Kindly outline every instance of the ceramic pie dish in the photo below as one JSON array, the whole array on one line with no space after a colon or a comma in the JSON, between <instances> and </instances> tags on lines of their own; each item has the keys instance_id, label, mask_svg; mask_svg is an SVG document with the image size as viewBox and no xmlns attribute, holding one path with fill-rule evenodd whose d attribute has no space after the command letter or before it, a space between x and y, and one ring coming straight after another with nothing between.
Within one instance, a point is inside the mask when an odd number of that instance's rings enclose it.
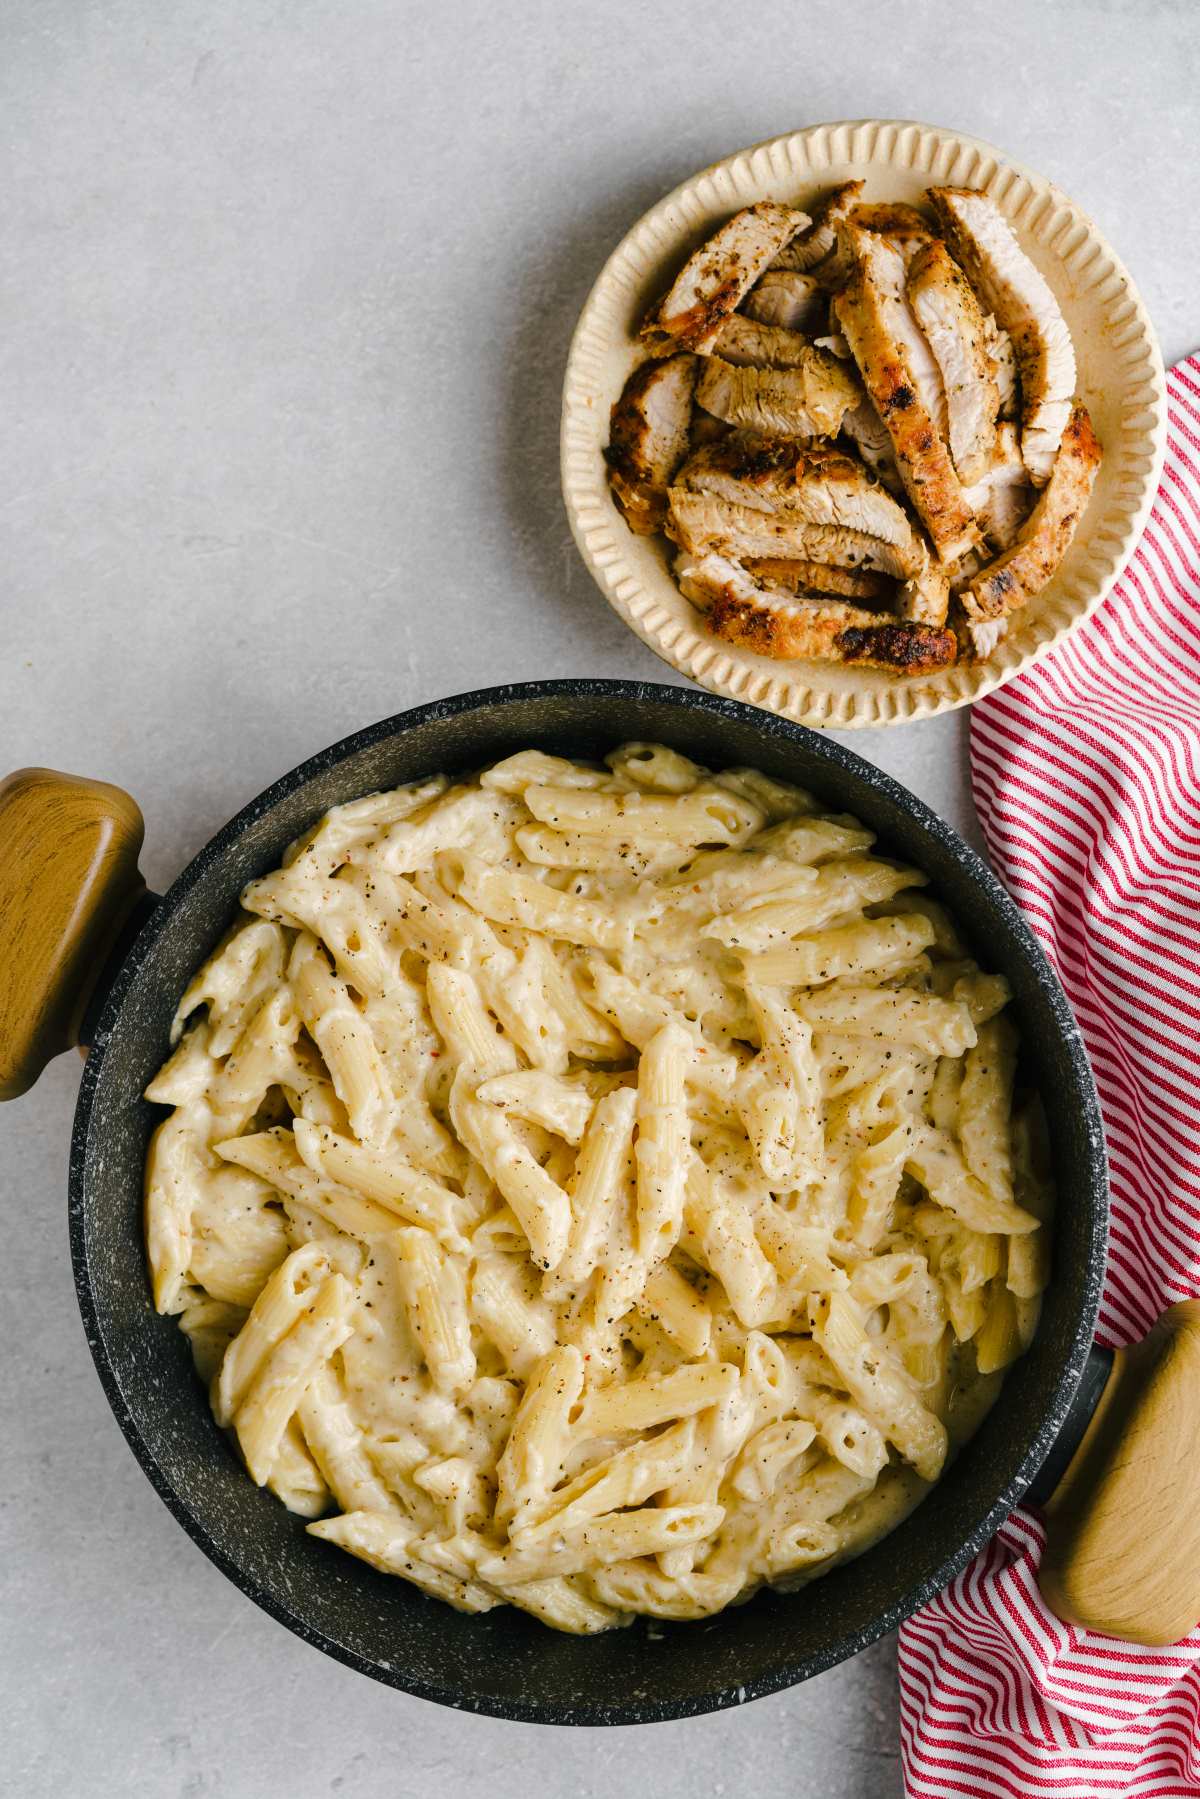
<instances>
[{"instance_id":1,"label":"ceramic pie dish","mask_svg":"<svg viewBox=\"0 0 1200 1799\"><path fill-rule=\"evenodd\" d=\"M678 187L635 224L610 257L589 296L572 340L564 386L561 439L562 485L571 528L585 562L607 600L631 628L671 666L710 689L810 725L846 728L908 722L971 703L1041 657L1101 604L1136 546L1158 484L1165 442L1166 408L1163 364L1151 322L1127 272L1094 223L1051 183L974 138L917 122L861 121L817 126L776 138L722 160ZM678 591L670 572L666 539L634 536L611 499L603 456L612 405L643 352L635 336L642 316L692 251L731 213L759 199L779 199L805 206L827 187L856 177L865 180L865 199L920 203L929 184L967 185L990 193L1053 288L1072 332L1079 370L1078 384L1106 453L1091 505L1067 557L1050 585L1016 617L1008 636L985 661L907 678L832 664L776 661L727 645L709 633L702 617Z\"/></svg>"}]
</instances>

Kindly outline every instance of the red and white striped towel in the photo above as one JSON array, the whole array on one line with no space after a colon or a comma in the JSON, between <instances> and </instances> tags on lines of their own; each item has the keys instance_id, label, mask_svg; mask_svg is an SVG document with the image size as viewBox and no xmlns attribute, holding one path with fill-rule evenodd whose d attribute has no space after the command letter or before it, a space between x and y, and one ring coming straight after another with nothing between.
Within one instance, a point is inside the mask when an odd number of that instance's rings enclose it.
<instances>
[{"instance_id":1,"label":"red and white striped towel","mask_svg":"<svg viewBox=\"0 0 1200 1799\"><path fill-rule=\"evenodd\" d=\"M974 708L971 737L974 796L992 859L1056 966L1084 1034L1099 1088L1111 1160L1113 1224L1097 1340L1112 1347L1139 1338L1167 1304L1200 1294L1200 602L1200 353L1169 375L1169 438L1163 478L1146 534L1108 603L1053 656ZM1174 1648L1153 1651L1062 1624L1046 1609L1034 1579L1045 1537L1037 1513L1021 1508L954 1584L902 1628L899 1654L905 1787L910 1795L1074 1799L1200 1795L1200 1629Z\"/></svg>"}]
</instances>

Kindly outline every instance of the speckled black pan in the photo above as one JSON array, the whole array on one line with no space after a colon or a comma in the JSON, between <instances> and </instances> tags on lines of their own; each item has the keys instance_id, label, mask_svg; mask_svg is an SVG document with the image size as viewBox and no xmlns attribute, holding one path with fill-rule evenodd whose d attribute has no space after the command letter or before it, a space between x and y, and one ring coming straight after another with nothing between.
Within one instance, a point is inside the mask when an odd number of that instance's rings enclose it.
<instances>
[{"instance_id":1,"label":"speckled black pan","mask_svg":"<svg viewBox=\"0 0 1200 1799\"><path fill-rule=\"evenodd\" d=\"M140 1463L171 1510L208 1556L258 1604L310 1643L378 1680L443 1704L514 1719L588 1725L657 1721L738 1704L805 1679L863 1648L934 1594L983 1544L1025 1489L1065 1424L1088 1357L1102 1274L1106 1225L1105 1164L1097 1100L1080 1038L1061 989L1017 909L979 858L917 799L855 754L805 729L703 691L631 682L562 680L498 688L428 705L376 725L313 757L250 804L200 854L151 913L96 1003L74 1132L70 1177L71 1237L78 1294L89 1342L111 1405ZM559 1635L508 1607L469 1618L305 1535L303 1523L248 1480L213 1422L177 1324L152 1312L144 1266L141 1225L142 1163L153 1114L140 1092L167 1052L170 1017L187 979L224 930L244 883L276 865L286 844L332 805L436 771L468 769L525 745L592 754L628 739L662 740L711 765L748 764L802 784L871 825L886 849L923 867L958 918L979 959L1011 980L1028 1075L1042 1090L1050 1119L1059 1195L1055 1271L1038 1335L977 1437L915 1514L878 1548L792 1597L766 1593L706 1623L634 1627L587 1640Z\"/></svg>"}]
</instances>

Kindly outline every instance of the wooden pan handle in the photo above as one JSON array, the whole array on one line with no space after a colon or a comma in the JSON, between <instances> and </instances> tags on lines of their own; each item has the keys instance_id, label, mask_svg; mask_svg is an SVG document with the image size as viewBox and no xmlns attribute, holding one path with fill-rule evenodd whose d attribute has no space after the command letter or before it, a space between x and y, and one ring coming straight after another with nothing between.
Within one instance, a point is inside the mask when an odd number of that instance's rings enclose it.
<instances>
[{"instance_id":1,"label":"wooden pan handle","mask_svg":"<svg viewBox=\"0 0 1200 1799\"><path fill-rule=\"evenodd\" d=\"M1051 1609L1063 1620L1149 1646L1175 1644L1200 1622L1200 1300L1171 1306L1140 1345L1115 1352L1112 1372L1081 1443L1045 1509L1048 1539L1038 1583Z\"/></svg>"},{"instance_id":2,"label":"wooden pan handle","mask_svg":"<svg viewBox=\"0 0 1200 1799\"><path fill-rule=\"evenodd\" d=\"M127 792L105 783L36 768L21 770L0 782L0 1099L14 1098L29 1088L52 1057L76 1043L88 997L125 920L145 887L136 865L145 830L141 812Z\"/></svg>"}]
</instances>

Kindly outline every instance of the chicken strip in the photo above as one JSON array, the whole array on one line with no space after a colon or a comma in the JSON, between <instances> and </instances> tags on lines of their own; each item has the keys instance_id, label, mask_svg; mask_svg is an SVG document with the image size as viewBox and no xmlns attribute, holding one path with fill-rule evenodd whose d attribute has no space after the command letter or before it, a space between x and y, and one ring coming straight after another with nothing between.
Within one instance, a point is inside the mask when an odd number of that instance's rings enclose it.
<instances>
[{"instance_id":1,"label":"chicken strip","mask_svg":"<svg viewBox=\"0 0 1200 1799\"><path fill-rule=\"evenodd\" d=\"M673 488L670 493L666 531L680 547L700 555L711 549L743 561L763 558L812 561L844 568L862 568L904 579L921 571L908 550L852 529L811 523L787 514L775 515L709 495Z\"/></svg>"},{"instance_id":2,"label":"chicken strip","mask_svg":"<svg viewBox=\"0 0 1200 1799\"><path fill-rule=\"evenodd\" d=\"M912 310L938 365L946 398L949 447L960 480L967 485L980 479L987 467L994 447L1000 400L994 365L988 352L985 318L968 280L939 239L919 250L908 271L907 289Z\"/></svg>"},{"instance_id":3,"label":"chicken strip","mask_svg":"<svg viewBox=\"0 0 1200 1799\"><path fill-rule=\"evenodd\" d=\"M903 488L889 433L872 402L865 393L860 396L858 405L848 410L842 421L842 432L854 445L864 463L893 494L903 493Z\"/></svg>"},{"instance_id":4,"label":"chicken strip","mask_svg":"<svg viewBox=\"0 0 1200 1799\"><path fill-rule=\"evenodd\" d=\"M868 473L861 463L830 446L791 440L748 439L735 432L721 442L706 446L688 458L677 473L676 485L694 492L714 494L731 502L802 519L812 524L838 526L869 534L895 546L914 561L920 554L919 540L905 511Z\"/></svg>"},{"instance_id":5,"label":"chicken strip","mask_svg":"<svg viewBox=\"0 0 1200 1799\"><path fill-rule=\"evenodd\" d=\"M809 359L813 345L807 337L796 331L779 326L757 322L741 313L735 313L723 322L712 345L712 352L728 363L778 369L803 367Z\"/></svg>"},{"instance_id":6,"label":"chicken strip","mask_svg":"<svg viewBox=\"0 0 1200 1799\"><path fill-rule=\"evenodd\" d=\"M950 594L949 571L927 551L922 567L902 583L896 596L896 614L899 619L941 628L946 624Z\"/></svg>"},{"instance_id":7,"label":"chicken strip","mask_svg":"<svg viewBox=\"0 0 1200 1799\"><path fill-rule=\"evenodd\" d=\"M801 365L784 369L762 369L731 364L716 356L705 357L696 392L696 400L705 410L729 422L772 436L820 436L836 434L846 410L856 401L856 384L845 364L812 347Z\"/></svg>"},{"instance_id":8,"label":"chicken strip","mask_svg":"<svg viewBox=\"0 0 1200 1799\"><path fill-rule=\"evenodd\" d=\"M993 551L1008 549L1014 542L1033 503L1033 493L1021 451L1016 427L1009 421L1001 421L998 426L991 456L979 479L964 492Z\"/></svg>"},{"instance_id":9,"label":"chicken strip","mask_svg":"<svg viewBox=\"0 0 1200 1799\"><path fill-rule=\"evenodd\" d=\"M834 312L857 362L868 395L888 431L901 479L943 562L952 562L979 539L941 428L945 418L945 396L937 366L907 302L905 253L890 240L852 225L847 228L856 262L848 286L834 298Z\"/></svg>"},{"instance_id":10,"label":"chicken strip","mask_svg":"<svg viewBox=\"0 0 1200 1799\"><path fill-rule=\"evenodd\" d=\"M989 620L1014 612L1045 587L1056 572L1072 540L1091 495L1102 454L1083 401L1074 400L1051 476L1012 547L988 565L959 596L967 620Z\"/></svg>"},{"instance_id":11,"label":"chicken strip","mask_svg":"<svg viewBox=\"0 0 1200 1799\"><path fill-rule=\"evenodd\" d=\"M712 554L697 561L680 561L675 571L683 595L705 612L710 630L725 641L768 658L825 660L912 674L931 672L954 662L958 646L953 632L897 622L839 601L796 597L782 589L761 585L736 563Z\"/></svg>"},{"instance_id":12,"label":"chicken strip","mask_svg":"<svg viewBox=\"0 0 1200 1799\"><path fill-rule=\"evenodd\" d=\"M795 271L767 270L742 302L741 311L746 317L764 324L805 331L818 330L824 321L828 296L826 291L812 276Z\"/></svg>"},{"instance_id":13,"label":"chicken strip","mask_svg":"<svg viewBox=\"0 0 1200 1799\"><path fill-rule=\"evenodd\" d=\"M989 314L985 316L986 347L991 361L999 395L999 415L1002 420L1012 420L1018 417L1020 408L1019 381L1012 341L1007 332L998 326L993 315Z\"/></svg>"},{"instance_id":14,"label":"chicken strip","mask_svg":"<svg viewBox=\"0 0 1200 1799\"><path fill-rule=\"evenodd\" d=\"M783 588L794 594L813 593L885 605L889 604L894 595L895 583L891 578L862 568L843 568L807 560L763 558L752 559L745 565L749 573L762 583Z\"/></svg>"},{"instance_id":15,"label":"chicken strip","mask_svg":"<svg viewBox=\"0 0 1200 1799\"><path fill-rule=\"evenodd\" d=\"M692 400L697 374L697 359L686 352L668 358L646 362L633 372L611 413L609 444L605 452L615 499L631 529L640 534L651 534L662 529L666 511L666 489L689 448Z\"/></svg>"},{"instance_id":16,"label":"chicken strip","mask_svg":"<svg viewBox=\"0 0 1200 1799\"><path fill-rule=\"evenodd\" d=\"M862 180L855 180L833 188L818 202L813 205L811 226L794 238L780 253L771 265L772 269L783 269L807 272L814 269L835 250L837 242L837 227L859 200L864 184Z\"/></svg>"},{"instance_id":17,"label":"chicken strip","mask_svg":"<svg viewBox=\"0 0 1200 1799\"><path fill-rule=\"evenodd\" d=\"M716 231L685 264L665 297L649 314L642 327L643 335L668 334L685 348L697 350L708 347L724 319L736 309L757 278L793 237L810 223L808 215L772 201L762 201L739 212Z\"/></svg>"},{"instance_id":18,"label":"chicken strip","mask_svg":"<svg viewBox=\"0 0 1200 1799\"><path fill-rule=\"evenodd\" d=\"M1022 452L1034 483L1047 483L1070 410L1077 368L1069 330L1049 285L1021 247L1011 227L988 195L971 189L931 188L929 194L953 251L997 323L1011 338L1021 383Z\"/></svg>"}]
</instances>

